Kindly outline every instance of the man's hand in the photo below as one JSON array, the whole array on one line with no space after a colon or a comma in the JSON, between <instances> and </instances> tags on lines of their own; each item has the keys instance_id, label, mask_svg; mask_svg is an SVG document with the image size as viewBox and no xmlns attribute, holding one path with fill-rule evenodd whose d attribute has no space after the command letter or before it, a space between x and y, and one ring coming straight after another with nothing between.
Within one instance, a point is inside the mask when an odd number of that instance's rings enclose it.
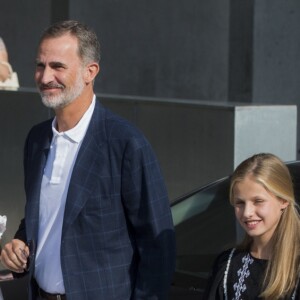
<instances>
[{"instance_id":1,"label":"man's hand","mask_svg":"<svg viewBox=\"0 0 300 300\"><path fill-rule=\"evenodd\" d=\"M26 271L27 265L27 259L29 255L29 249L24 242L18 239L13 239L13 240L5 245L2 250L1 255L1 261L3 265L3 266L12 271L18 273L23 273L25 269Z\"/></svg>"}]
</instances>

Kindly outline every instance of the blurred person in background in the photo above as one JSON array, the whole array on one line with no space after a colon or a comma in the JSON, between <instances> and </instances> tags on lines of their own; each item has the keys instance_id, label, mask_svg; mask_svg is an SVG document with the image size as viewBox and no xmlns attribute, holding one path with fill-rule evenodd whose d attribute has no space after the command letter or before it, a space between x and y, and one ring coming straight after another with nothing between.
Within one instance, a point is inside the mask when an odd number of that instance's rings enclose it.
<instances>
[{"instance_id":1,"label":"blurred person in background","mask_svg":"<svg viewBox=\"0 0 300 300\"><path fill-rule=\"evenodd\" d=\"M2 38L0 36L0 81L4 81L10 76L10 72L8 66L5 64L8 63L8 55L6 47Z\"/></svg>"}]
</instances>

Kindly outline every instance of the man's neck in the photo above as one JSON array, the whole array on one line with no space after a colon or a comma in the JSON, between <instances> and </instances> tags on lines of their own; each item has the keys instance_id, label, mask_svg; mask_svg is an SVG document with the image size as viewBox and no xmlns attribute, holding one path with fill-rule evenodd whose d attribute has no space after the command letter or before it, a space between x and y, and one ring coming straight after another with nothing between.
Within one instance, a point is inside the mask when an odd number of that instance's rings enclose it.
<instances>
[{"instance_id":1,"label":"man's neck","mask_svg":"<svg viewBox=\"0 0 300 300\"><path fill-rule=\"evenodd\" d=\"M69 130L75 127L89 107L92 102L94 93L92 92L81 96L77 98L67 106L60 109L55 110L57 131L62 132Z\"/></svg>"}]
</instances>

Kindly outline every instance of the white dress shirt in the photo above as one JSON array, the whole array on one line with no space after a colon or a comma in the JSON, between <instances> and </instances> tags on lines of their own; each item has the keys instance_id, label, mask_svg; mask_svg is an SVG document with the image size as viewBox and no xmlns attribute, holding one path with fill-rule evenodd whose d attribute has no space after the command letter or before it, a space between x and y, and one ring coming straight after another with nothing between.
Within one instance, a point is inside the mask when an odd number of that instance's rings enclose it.
<instances>
[{"instance_id":1,"label":"white dress shirt","mask_svg":"<svg viewBox=\"0 0 300 300\"><path fill-rule=\"evenodd\" d=\"M76 158L93 113L96 101L94 96L92 103L81 119L75 127L65 132L58 132L56 129L56 118L54 118L52 125L53 136L42 180L40 199L39 224L38 240L35 267L35 278L40 288L49 293L54 293L65 294L65 290L62 273L60 255L62 229L65 206L70 180Z\"/></svg>"}]
</instances>

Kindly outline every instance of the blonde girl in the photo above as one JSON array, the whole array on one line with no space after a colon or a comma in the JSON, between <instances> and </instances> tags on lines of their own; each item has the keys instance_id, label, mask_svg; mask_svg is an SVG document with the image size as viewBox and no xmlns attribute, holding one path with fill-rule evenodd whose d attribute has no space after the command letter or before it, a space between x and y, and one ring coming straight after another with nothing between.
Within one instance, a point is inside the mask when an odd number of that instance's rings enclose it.
<instances>
[{"instance_id":1,"label":"blonde girl","mask_svg":"<svg viewBox=\"0 0 300 300\"><path fill-rule=\"evenodd\" d=\"M299 274L300 224L300 220L295 199L292 179L287 167L279 158L272 154L263 153L252 156L241 163L234 172L231 179L230 192L230 202L234 208L237 220L245 231L245 237L241 244L234 248L224 252L219 256L214 265L212 277L208 286L204 299L265 299L269 300L280 299L300 299L298 282Z\"/></svg>"}]
</instances>

